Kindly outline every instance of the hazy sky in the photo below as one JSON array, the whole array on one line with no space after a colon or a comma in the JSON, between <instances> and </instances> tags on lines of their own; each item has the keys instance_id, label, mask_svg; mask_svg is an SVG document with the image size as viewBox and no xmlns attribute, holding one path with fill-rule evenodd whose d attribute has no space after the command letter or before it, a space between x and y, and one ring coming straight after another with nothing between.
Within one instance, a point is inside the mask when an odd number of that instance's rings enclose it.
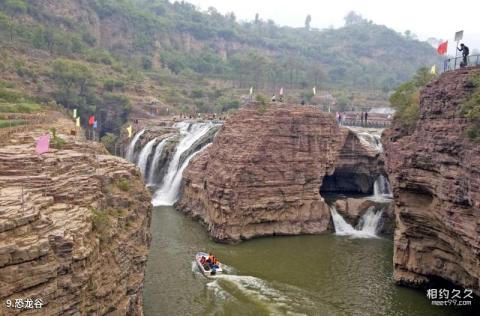
<instances>
[{"instance_id":1,"label":"hazy sky","mask_svg":"<svg viewBox=\"0 0 480 316\"><path fill-rule=\"evenodd\" d=\"M449 40L449 52L454 52L454 32L464 29L464 42L471 48L480 49L480 25L479 20L480 0L447 1L401 0L394 1L384 0L330 0L326 1L312 0L186 0L204 10L212 6L222 13L234 12L238 20L254 20L255 13L259 13L261 18L265 20L270 19L274 20L277 24L298 27L303 26L307 13L312 16L311 27L324 28L331 26L338 27L344 24L343 18L351 9L377 24L383 24L396 30L402 32L410 30L422 39L430 37Z\"/></svg>"}]
</instances>

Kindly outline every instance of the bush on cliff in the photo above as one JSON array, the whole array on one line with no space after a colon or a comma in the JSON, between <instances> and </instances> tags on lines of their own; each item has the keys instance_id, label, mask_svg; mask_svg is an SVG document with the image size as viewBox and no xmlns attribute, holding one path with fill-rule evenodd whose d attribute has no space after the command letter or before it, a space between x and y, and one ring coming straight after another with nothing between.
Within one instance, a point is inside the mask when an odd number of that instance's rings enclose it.
<instances>
[{"instance_id":1,"label":"bush on cliff","mask_svg":"<svg viewBox=\"0 0 480 316\"><path fill-rule=\"evenodd\" d=\"M460 106L460 114L471 120L471 124L467 131L467 134L470 139L475 140L480 139L480 75L477 74L470 79L468 84L474 87L474 91L471 97L465 102Z\"/></svg>"},{"instance_id":2,"label":"bush on cliff","mask_svg":"<svg viewBox=\"0 0 480 316\"><path fill-rule=\"evenodd\" d=\"M395 91L390 98L391 106L396 109L395 120L403 126L407 132L410 132L415 126L420 114L419 109L420 93L421 89L433 79L435 75L430 73L429 69L423 67L417 71L413 79L400 85Z\"/></svg>"}]
</instances>

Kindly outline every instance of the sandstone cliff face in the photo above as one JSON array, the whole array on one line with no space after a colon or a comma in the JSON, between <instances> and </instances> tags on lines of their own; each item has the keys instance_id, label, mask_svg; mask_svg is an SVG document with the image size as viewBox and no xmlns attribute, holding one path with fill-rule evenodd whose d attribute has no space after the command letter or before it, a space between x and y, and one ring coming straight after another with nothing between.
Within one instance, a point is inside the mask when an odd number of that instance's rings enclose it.
<instances>
[{"instance_id":1,"label":"sandstone cliff face","mask_svg":"<svg viewBox=\"0 0 480 316\"><path fill-rule=\"evenodd\" d=\"M463 287L472 289L480 296L480 145L467 139L465 133L468 122L457 114L459 104L468 98L472 90L468 83L468 77L474 73L480 73L479 68L446 73L423 90L420 104L421 116L412 135L403 136L398 127L385 133L384 140L388 170L394 191L396 220L394 263L396 282L413 285L419 285L427 282L433 277L440 277Z\"/></svg>"},{"instance_id":2,"label":"sandstone cliff face","mask_svg":"<svg viewBox=\"0 0 480 316\"><path fill-rule=\"evenodd\" d=\"M135 167L123 159L108 155L101 146L64 135L73 125L70 121L59 118L50 125L55 126L67 141L67 145L61 150L50 149L48 153L39 156L34 153L33 141L41 132L34 131L13 135L11 144L0 147L0 289L0 315L15 315L28 310L5 309L4 301L19 298L42 299L45 305L38 313L45 315L102 315L111 313L117 315L141 315L144 274L150 240L149 228L151 217L150 194L146 190Z\"/></svg>"},{"instance_id":3,"label":"sandstone cliff face","mask_svg":"<svg viewBox=\"0 0 480 316\"><path fill-rule=\"evenodd\" d=\"M324 175L333 173L336 160L343 142L345 133L341 132L332 115L324 113L313 107L283 106L269 106L264 113L254 104L240 110L227 120L211 146L194 158L184 173L184 188L182 196L176 207L184 212L200 219L205 223L214 239L221 241L234 241L267 235L322 233L328 229L330 222L329 208L318 192Z\"/></svg>"}]
</instances>

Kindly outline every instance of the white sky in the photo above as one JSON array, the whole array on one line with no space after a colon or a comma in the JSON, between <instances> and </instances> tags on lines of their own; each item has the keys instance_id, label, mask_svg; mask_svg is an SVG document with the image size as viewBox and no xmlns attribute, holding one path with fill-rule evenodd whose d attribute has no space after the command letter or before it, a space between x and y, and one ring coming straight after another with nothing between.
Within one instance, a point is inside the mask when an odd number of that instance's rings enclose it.
<instances>
[{"instance_id":1,"label":"white sky","mask_svg":"<svg viewBox=\"0 0 480 316\"><path fill-rule=\"evenodd\" d=\"M312 16L311 27L324 28L331 26L339 27L344 24L343 17L350 11L354 11L377 24L383 24L400 32L410 30L422 39L432 37L449 40L449 53L455 52L454 33L459 30L464 30L464 43L472 49L480 50L480 24L479 20L480 0L447 1L403 0L390 1L385 0L279 0L185 0L204 10L211 6L215 7L220 13L234 12L239 20L253 20L257 11L263 20L272 19L278 24L299 27L303 26L307 13Z\"/></svg>"}]
</instances>

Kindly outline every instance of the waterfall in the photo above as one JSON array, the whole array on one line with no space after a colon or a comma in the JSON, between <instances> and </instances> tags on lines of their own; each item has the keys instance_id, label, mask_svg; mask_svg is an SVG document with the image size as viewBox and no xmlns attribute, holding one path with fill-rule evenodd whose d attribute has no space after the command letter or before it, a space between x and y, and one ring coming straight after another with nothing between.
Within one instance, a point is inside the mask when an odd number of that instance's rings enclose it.
<instances>
[{"instance_id":1,"label":"waterfall","mask_svg":"<svg viewBox=\"0 0 480 316\"><path fill-rule=\"evenodd\" d=\"M136 134L135 135L133 139L130 143L127 149L126 155L125 157L128 161L133 162L134 159L135 149L136 144L139 139L143 134L145 131L145 129L142 130Z\"/></svg>"},{"instance_id":2,"label":"waterfall","mask_svg":"<svg viewBox=\"0 0 480 316\"><path fill-rule=\"evenodd\" d=\"M155 193L152 201L155 206L160 205L173 205L177 198L183 171L182 169L186 168L190 159L199 152L191 154L179 169L179 166L181 157L192 145L209 131L214 126L209 123L194 124L192 125L183 122L176 125L180 130L183 137L178 144L174 154L169 163L167 171L163 179L160 188Z\"/></svg>"},{"instance_id":3,"label":"waterfall","mask_svg":"<svg viewBox=\"0 0 480 316\"><path fill-rule=\"evenodd\" d=\"M339 214L334 206L331 206L330 209L332 217L336 235L357 237L360 238L367 238L378 237L376 235L380 221L383 211L374 212L374 207L370 207L361 218L356 228L353 227L345 221L343 217Z\"/></svg>"},{"instance_id":4,"label":"waterfall","mask_svg":"<svg viewBox=\"0 0 480 316\"><path fill-rule=\"evenodd\" d=\"M375 200L379 200L390 199L393 197L389 183L385 176L381 175L379 175L375 181L374 186L374 193L373 197Z\"/></svg>"},{"instance_id":5,"label":"waterfall","mask_svg":"<svg viewBox=\"0 0 480 316\"><path fill-rule=\"evenodd\" d=\"M191 154L184 162L180 168L175 174L170 184L165 184L158 190L155 193L152 200L152 204L155 206L164 205L173 205L177 201L180 187L184 170L188 165L191 159L211 145L211 143L205 146L199 150Z\"/></svg>"},{"instance_id":6,"label":"waterfall","mask_svg":"<svg viewBox=\"0 0 480 316\"><path fill-rule=\"evenodd\" d=\"M381 142L381 135L374 133L362 132L358 132L357 135L359 137L360 141L362 141L379 152L383 152L383 146Z\"/></svg>"},{"instance_id":7,"label":"waterfall","mask_svg":"<svg viewBox=\"0 0 480 316\"><path fill-rule=\"evenodd\" d=\"M152 149L156 141L155 137L154 139L150 140L143 148L140 153L137 164L139 168L141 173L145 180L147 179L146 174L147 165L148 159L152 151Z\"/></svg>"},{"instance_id":8,"label":"waterfall","mask_svg":"<svg viewBox=\"0 0 480 316\"><path fill-rule=\"evenodd\" d=\"M158 145L157 145L151 165L149 172L148 178L148 185L151 186L155 185L155 175L157 168L158 170L159 161L163 152L163 150L167 142L170 138L162 140Z\"/></svg>"}]
</instances>

